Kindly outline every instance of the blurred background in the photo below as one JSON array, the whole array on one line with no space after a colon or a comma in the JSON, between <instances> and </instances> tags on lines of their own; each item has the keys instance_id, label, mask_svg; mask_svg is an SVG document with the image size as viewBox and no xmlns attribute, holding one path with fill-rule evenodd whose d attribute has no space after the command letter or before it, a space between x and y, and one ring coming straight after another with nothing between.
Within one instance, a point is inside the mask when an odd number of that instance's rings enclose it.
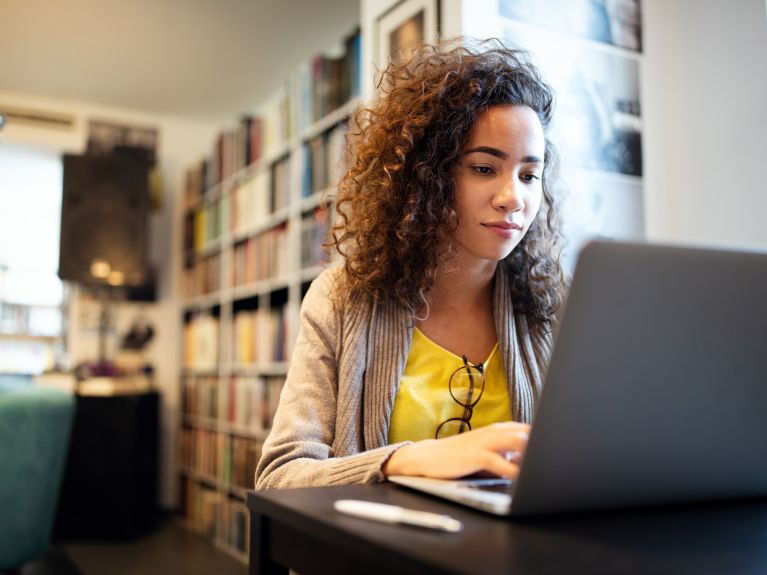
<instances>
[{"instance_id":1,"label":"blurred background","mask_svg":"<svg viewBox=\"0 0 767 575\"><path fill-rule=\"evenodd\" d=\"M571 271L582 243L596 237L764 250L767 246L766 203L763 168L767 153L767 3L763 0L167 0L111 1L0 0L0 361L0 507L9 511L0 522L0 566L32 573L150 573L154 570L246 572L248 528L245 498L287 369L301 299L312 279L333 260L320 248L332 218L333 186L343 169L342 144L349 114L374 97L376 71L420 41L444 37L494 38L528 50L558 94L552 138L559 149L567 236L566 267Z\"/></svg>"}]
</instances>

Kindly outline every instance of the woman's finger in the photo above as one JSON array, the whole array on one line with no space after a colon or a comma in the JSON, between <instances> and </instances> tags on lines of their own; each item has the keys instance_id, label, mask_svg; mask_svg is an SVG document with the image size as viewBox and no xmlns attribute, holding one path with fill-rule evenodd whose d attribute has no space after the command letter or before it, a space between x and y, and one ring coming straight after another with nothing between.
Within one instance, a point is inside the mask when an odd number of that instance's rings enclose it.
<instances>
[{"instance_id":1,"label":"woman's finger","mask_svg":"<svg viewBox=\"0 0 767 575\"><path fill-rule=\"evenodd\" d=\"M516 479L519 472L519 466L517 463L509 461L502 455L494 452L489 451L484 454L482 465L484 470L500 477L512 479Z\"/></svg>"},{"instance_id":2,"label":"woman's finger","mask_svg":"<svg viewBox=\"0 0 767 575\"><path fill-rule=\"evenodd\" d=\"M498 452L512 451L523 452L526 446L529 436L529 426L512 427L508 426L500 427L496 427L488 426L486 435L483 444L488 448Z\"/></svg>"}]
</instances>

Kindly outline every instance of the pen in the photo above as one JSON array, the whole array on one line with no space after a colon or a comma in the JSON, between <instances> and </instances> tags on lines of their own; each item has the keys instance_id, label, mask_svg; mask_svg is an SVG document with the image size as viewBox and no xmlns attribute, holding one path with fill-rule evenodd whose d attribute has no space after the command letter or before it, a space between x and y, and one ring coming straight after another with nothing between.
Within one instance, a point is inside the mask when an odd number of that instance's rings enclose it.
<instances>
[{"instance_id":1,"label":"pen","mask_svg":"<svg viewBox=\"0 0 767 575\"><path fill-rule=\"evenodd\" d=\"M461 532L463 524L450 516L404 508L399 506L356 500L336 500L333 508L342 513L385 523L398 524L405 524L451 532Z\"/></svg>"}]
</instances>

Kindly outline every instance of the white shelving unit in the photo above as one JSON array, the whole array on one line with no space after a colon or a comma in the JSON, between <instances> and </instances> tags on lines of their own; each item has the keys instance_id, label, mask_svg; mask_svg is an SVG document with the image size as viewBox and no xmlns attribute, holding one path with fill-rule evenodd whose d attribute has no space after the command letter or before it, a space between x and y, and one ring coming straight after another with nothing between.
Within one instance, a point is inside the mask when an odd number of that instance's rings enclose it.
<instances>
[{"instance_id":1,"label":"white shelving unit","mask_svg":"<svg viewBox=\"0 0 767 575\"><path fill-rule=\"evenodd\" d=\"M283 309L285 349L290 351L297 335L300 304L308 284L330 263L302 266L302 219L332 201L332 189L304 195L304 169L308 164L309 142L343 124L360 104L356 97L266 153L259 161L240 170L204 193L199 203L185 212L184 219L192 217L191 212L209 209L218 201L222 222L219 236L185 254L186 263L218 256L216 272L220 281L211 292L186 298L183 303L184 332L192 318L210 316L217 319L217 337L207 343L207 357L184 366L181 376L182 410L181 435L182 450L179 477L185 522L189 527L208 535L220 548L247 562L248 516L245 505L246 489L252 488L255 462L247 457L247 449L259 450L267 434L276 393L287 373L289 357L274 356L264 330L256 336L257 345L253 352L254 361L244 362L237 354L235 320L239 311ZM229 227L233 193L257 179L271 173L275 165L286 158L289 163L289 190L287 204L269 213L268 208L250 218L247 226L233 230ZM278 274L234 285L236 250L245 243L282 226L287 227L280 253L272 253L280 270ZM245 422L230 416L244 396L257 410L247 413ZM248 483L234 477L242 470L236 449L246 452ZM300 82L296 81L290 97L298 104ZM248 390L236 388L233 380L248 382ZM243 532L234 533L238 522L245 526ZM249 392L261 396L255 402ZM300 125L298 119L292 118L294 126ZM266 207L268 202L260 201L258 205ZM185 345L191 343L185 334Z\"/></svg>"}]
</instances>

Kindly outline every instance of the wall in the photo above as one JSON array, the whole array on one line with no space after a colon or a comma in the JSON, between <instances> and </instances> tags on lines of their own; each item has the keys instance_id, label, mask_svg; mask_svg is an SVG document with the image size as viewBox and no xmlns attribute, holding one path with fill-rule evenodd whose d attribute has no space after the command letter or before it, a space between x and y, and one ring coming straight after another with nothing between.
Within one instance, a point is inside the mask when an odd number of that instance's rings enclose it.
<instances>
[{"instance_id":1,"label":"wall","mask_svg":"<svg viewBox=\"0 0 767 575\"><path fill-rule=\"evenodd\" d=\"M763 167L767 158L767 69L767 3L763 0L642 0L644 60L640 94L643 108L643 136L646 238L650 241L767 248L767 197ZM489 35L500 35L489 15L498 11L494 0L442 0L441 22L444 35L471 34L478 30L490 30ZM373 32L377 16L397 2L393 0L362 0L363 31ZM369 32L364 38L364 61L369 62L375 36ZM365 77L365 94L372 94L372 74Z\"/></svg>"},{"instance_id":2,"label":"wall","mask_svg":"<svg viewBox=\"0 0 767 575\"><path fill-rule=\"evenodd\" d=\"M176 475L176 438L179 422L179 375L181 338L180 329L181 316L179 290L181 235L179 227L181 207L181 186L184 168L207 152L220 126L168 116L162 116L77 102L43 98L24 94L0 92L0 102L12 106L71 114L77 120L74 129L66 131L10 124L4 128L0 141L61 152L80 153L84 149L88 117L159 128L159 157L164 185L162 208L150 217L151 250L150 259L155 265L159 274L158 301L152 304L123 304L117 308L117 334L122 334L138 314L143 313L150 318L156 329L156 336L146 356L155 367L156 385L162 393L161 446L161 503L166 506L175 505ZM94 306L74 294L69 333L70 357L73 364L83 360L92 360L97 358L97 332L89 327L95 313Z\"/></svg>"},{"instance_id":3,"label":"wall","mask_svg":"<svg viewBox=\"0 0 767 575\"><path fill-rule=\"evenodd\" d=\"M647 235L650 240L700 244L767 247L767 198L764 169L767 163L767 5L764 0L643 0L646 54L642 90L645 120L646 196Z\"/></svg>"}]
</instances>

